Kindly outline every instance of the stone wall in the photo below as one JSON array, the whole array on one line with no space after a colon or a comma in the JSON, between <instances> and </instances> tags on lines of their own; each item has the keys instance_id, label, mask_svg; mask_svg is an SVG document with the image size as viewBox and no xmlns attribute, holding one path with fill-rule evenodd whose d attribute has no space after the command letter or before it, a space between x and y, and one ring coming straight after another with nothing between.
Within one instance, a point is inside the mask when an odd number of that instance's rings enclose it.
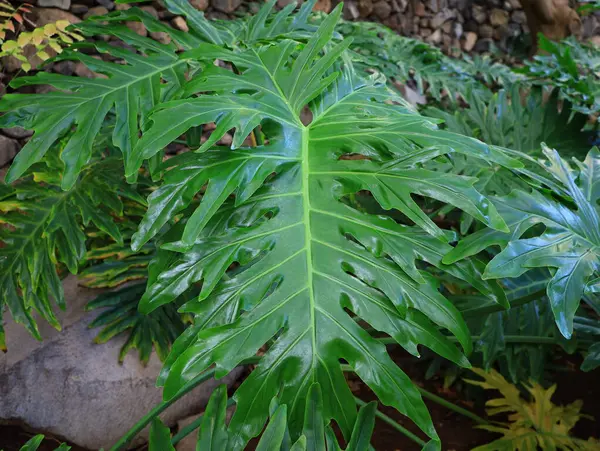
<instances>
[{"instance_id":1,"label":"stone wall","mask_svg":"<svg viewBox=\"0 0 600 451\"><path fill-rule=\"evenodd\" d=\"M349 20L364 20L381 22L403 35L417 37L441 48L448 53L456 52L460 49L469 52L484 52L489 50L493 44L503 50L507 50L510 42L528 32L525 15L519 0L346 0L344 10L344 17ZM261 2L250 2L243 0L189 0L199 10L205 11L208 17L222 19L257 11ZM59 8L81 17L93 14L100 14L118 8L112 0L37 0L38 6L48 8ZM583 18L583 36L586 40L596 35L596 40L600 40L600 12L595 15ZM157 0L146 6L164 20L170 21L180 28L184 25L181 20L172 16L163 6L161 1ZM327 12L338 3L338 0L319 0L315 9ZM278 0L278 7L283 7L293 0Z\"/></svg>"},{"instance_id":2,"label":"stone wall","mask_svg":"<svg viewBox=\"0 0 600 451\"><path fill-rule=\"evenodd\" d=\"M494 45L502 50L507 50L511 41L529 32L526 21L526 17L519 0L380 0L372 2L371 0L348 0L345 15L347 19L379 21L402 34L422 39L431 44L442 47L445 52L452 53L453 49L461 49L468 52L487 52ZM600 36L600 12L593 16L583 18L583 37L587 39L593 36Z\"/></svg>"}]
</instances>

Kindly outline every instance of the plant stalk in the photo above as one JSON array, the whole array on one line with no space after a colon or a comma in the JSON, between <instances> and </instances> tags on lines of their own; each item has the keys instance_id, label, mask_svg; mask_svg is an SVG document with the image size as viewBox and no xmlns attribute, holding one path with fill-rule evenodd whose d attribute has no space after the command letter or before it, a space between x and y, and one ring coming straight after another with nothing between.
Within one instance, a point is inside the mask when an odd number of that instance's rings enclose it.
<instances>
[{"instance_id":1,"label":"plant stalk","mask_svg":"<svg viewBox=\"0 0 600 451\"><path fill-rule=\"evenodd\" d=\"M156 406L134 425L109 451L119 451L125 449L129 442L155 418L176 401L188 393L196 387L214 376L215 371L214 369L210 369L194 378L184 385L174 397L161 403ZM245 360L240 363L240 365L252 364L257 363L260 359L260 357L254 357Z\"/></svg>"},{"instance_id":2,"label":"plant stalk","mask_svg":"<svg viewBox=\"0 0 600 451\"><path fill-rule=\"evenodd\" d=\"M214 368L207 371L197 376L186 384L174 397L157 405L133 426L109 451L117 451L125 449L131 440L150 423L153 419L159 415L176 401L202 383L213 377L215 372Z\"/></svg>"},{"instance_id":3,"label":"plant stalk","mask_svg":"<svg viewBox=\"0 0 600 451\"><path fill-rule=\"evenodd\" d=\"M421 446L424 446L426 443L421 439L413 433L399 424L394 420L377 409L375 412L375 416L415 442ZM356 404L362 407L367 404L359 398L355 397Z\"/></svg>"},{"instance_id":4,"label":"plant stalk","mask_svg":"<svg viewBox=\"0 0 600 451\"><path fill-rule=\"evenodd\" d=\"M489 424L489 422L468 410L454 404L422 388L417 386L417 388L423 397L424 397L455 412L467 417L479 424ZM349 372L355 372L350 365L342 365L342 371ZM388 417L391 422L395 421ZM397 429L402 432L400 429L396 428ZM401 427L400 425L397 426Z\"/></svg>"},{"instance_id":5,"label":"plant stalk","mask_svg":"<svg viewBox=\"0 0 600 451\"><path fill-rule=\"evenodd\" d=\"M189 424L181 429L176 435L172 437L171 442L173 446L177 445L180 441L195 430L200 427L201 423L202 423L204 414L201 414L199 417ZM227 402L227 409L236 403L233 398L229 398Z\"/></svg>"},{"instance_id":6,"label":"plant stalk","mask_svg":"<svg viewBox=\"0 0 600 451\"><path fill-rule=\"evenodd\" d=\"M428 399L455 412L460 414L472 420L478 424L483 425L488 425L489 422L468 410L454 404L422 388L417 386L417 388L423 397Z\"/></svg>"}]
</instances>

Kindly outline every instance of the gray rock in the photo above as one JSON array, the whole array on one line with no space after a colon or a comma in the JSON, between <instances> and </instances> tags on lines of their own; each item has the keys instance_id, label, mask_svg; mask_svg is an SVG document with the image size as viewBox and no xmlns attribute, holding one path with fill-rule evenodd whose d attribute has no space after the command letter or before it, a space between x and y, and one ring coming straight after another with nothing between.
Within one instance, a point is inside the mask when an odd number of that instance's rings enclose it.
<instances>
[{"instance_id":1,"label":"gray rock","mask_svg":"<svg viewBox=\"0 0 600 451\"><path fill-rule=\"evenodd\" d=\"M463 33L463 28L462 24L457 22L453 24L453 34L455 38L459 39L462 37Z\"/></svg>"},{"instance_id":2,"label":"gray rock","mask_svg":"<svg viewBox=\"0 0 600 451\"><path fill-rule=\"evenodd\" d=\"M360 17L366 18L367 17L373 12L374 6L372 1L370 0L359 0L358 5L358 9Z\"/></svg>"},{"instance_id":3,"label":"gray rock","mask_svg":"<svg viewBox=\"0 0 600 451\"><path fill-rule=\"evenodd\" d=\"M396 88L399 90L403 98L413 106L423 105L427 105L427 100L424 95L408 86L409 85L399 83L395 83Z\"/></svg>"},{"instance_id":4,"label":"gray rock","mask_svg":"<svg viewBox=\"0 0 600 451\"><path fill-rule=\"evenodd\" d=\"M352 1L346 1L348 2L344 2L343 11L343 18L346 20L354 20L359 18L360 17L360 13L356 3Z\"/></svg>"},{"instance_id":5,"label":"gray rock","mask_svg":"<svg viewBox=\"0 0 600 451\"><path fill-rule=\"evenodd\" d=\"M487 15L484 7L483 7L479 5L473 5L472 10L472 17L477 23L482 24L486 22L487 20Z\"/></svg>"},{"instance_id":6,"label":"gray rock","mask_svg":"<svg viewBox=\"0 0 600 451\"><path fill-rule=\"evenodd\" d=\"M165 32L150 32L149 34L151 38L163 44L168 44L171 42L171 38L169 34Z\"/></svg>"},{"instance_id":7,"label":"gray rock","mask_svg":"<svg viewBox=\"0 0 600 451\"><path fill-rule=\"evenodd\" d=\"M2 135L0 135L0 167L4 166L10 162L16 155L19 149L19 145L17 141ZM4 393L4 391L0 391L0 393Z\"/></svg>"},{"instance_id":8,"label":"gray rock","mask_svg":"<svg viewBox=\"0 0 600 451\"><path fill-rule=\"evenodd\" d=\"M415 4L414 5L414 14L417 16L422 17L426 16L426 9L424 4L420 2L419 2Z\"/></svg>"},{"instance_id":9,"label":"gray rock","mask_svg":"<svg viewBox=\"0 0 600 451\"><path fill-rule=\"evenodd\" d=\"M190 4L195 8L201 11L205 11L208 7L209 5L209 1L207 0L190 0Z\"/></svg>"},{"instance_id":10,"label":"gray rock","mask_svg":"<svg viewBox=\"0 0 600 451\"><path fill-rule=\"evenodd\" d=\"M517 10L512 13L511 17L512 21L518 24L525 24L527 20L525 12L522 10Z\"/></svg>"},{"instance_id":11,"label":"gray rock","mask_svg":"<svg viewBox=\"0 0 600 451\"><path fill-rule=\"evenodd\" d=\"M484 24L479 27L479 36L480 36L485 39L488 38L492 38L494 35L494 28L487 24Z\"/></svg>"},{"instance_id":12,"label":"gray rock","mask_svg":"<svg viewBox=\"0 0 600 451\"><path fill-rule=\"evenodd\" d=\"M76 15L81 15L85 14L88 10L89 9L87 5L79 4L72 4L70 10L71 12Z\"/></svg>"},{"instance_id":13,"label":"gray rock","mask_svg":"<svg viewBox=\"0 0 600 451\"><path fill-rule=\"evenodd\" d=\"M492 10L490 17L490 21L491 25L495 27L500 26L504 26L508 24L509 17L509 13L507 11L500 9L497 8Z\"/></svg>"},{"instance_id":14,"label":"gray rock","mask_svg":"<svg viewBox=\"0 0 600 451\"><path fill-rule=\"evenodd\" d=\"M436 29L426 40L427 42L433 44L440 44L442 41L442 30L440 29Z\"/></svg>"},{"instance_id":15,"label":"gray rock","mask_svg":"<svg viewBox=\"0 0 600 451\"><path fill-rule=\"evenodd\" d=\"M474 50L476 52L480 53L489 52L492 48L494 44L494 43L493 39L489 39L485 38L486 39L479 39L475 45Z\"/></svg>"},{"instance_id":16,"label":"gray rock","mask_svg":"<svg viewBox=\"0 0 600 451\"><path fill-rule=\"evenodd\" d=\"M11 138L18 139L22 139L27 138L33 135L33 131L32 130L28 130L21 127L15 127L11 128L6 128L0 129L2 133L3 134Z\"/></svg>"},{"instance_id":17,"label":"gray rock","mask_svg":"<svg viewBox=\"0 0 600 451\"><path fill-rule=\"evenodd\" d=\"M189 28L184 18L180 16L176 16L171 22L174 27L182 31L187 32L189 31Z\"/></svg>"},{"instance_id":18,"label":"gray rock","mask_svg":"<svg viewBox=\"0 0 600 451\"><path fill-rule=\"evenodd\" d=\"M51 8L37 8L33 10L33 19L37 26L40 27L50 23L53 23L60 20L66 20L73 24L81 22L81 19L74 15L68 12L59 9Z\"/></svg>"},{"instance_id":19,"label":"gray rock","mask_svg":"<svg viewBox=\"0 0 600 451\"><path fill-rule=\"evenodd\" d=\"M115 3L111 0L96 0L96 4L97 3L102 6L106 7L109 11L114 9L115 7Z\"/></svg>"},{"instance_id":20,"label":"gray rock","mask_svg":"<svg viewBox=\"0 0 600 451\"><path fill-rule=\"evenodd\" d=\"M129 29L133 31L137 34L143 37L147 36L148 33L147 30L142 22L134 21L127 21L129 22L125 22L125 24Z\"/></svg>"},{"instance_id":21,"label":"gray rock","mask_svg":"<svg viewBox=\"0 0 600 451\"><path fill-rule=\"evenodd\" d=\"M147 6L142 6L139 8L146 12L152 16L156 19L160 18L159 17L157 10L152 6L151 6L145 5Z\"/></svg>"},{"instance_id":22,"label":"gray rock","mask_svg":"<svg viewBox=\"0 0 600 451\"><path fill-rule=\"evenodd\" d=\"M384 0L381 0L374 4L373 9L374 14L380 19L387 19L390 15L392 11L392 8L390 4Z\"/></svg>"},{"instance_id":23,"label":"gray rock","mask_svg":"<svg viewBox=\"0 0 600 451\"><path fill-rule=\"evenodd\" d=\"M212 7L219 11L226 13L230 13L234 11L241 4L241 0L211 0Z\"/></svg>"},{"instance_id":24,"label":"gray rock","mask_svg":"<svg viewBox=\"0 0 600 451\"><path fill-rule=\"evenodd\" d=\"M69 10L69 9L71 5L71 0L38 0L37 5L40 7L44 7L59 8L65 10Z\"/></svg>"},{"instance_id":25,"label":"gray rock","mask_svg":"<svg viewBox=\"0 0 600 451\"><path fill-rule=\"evenodd\" d=\"M468 31L464 34L464 38L462 42L462 49L466 52L470 52L474 47L478 39L478 35L474 32Z\"/></svg>"},{"instance_id":26,"label":"gray rock","mask_svg":"<svg viewBox=\"0 0 600 451\"><path fill-rule=\"evenodd\" d=\"M68 309L58 315L64 330L59 332L40 321L40 331L45 340L39 343L20 326L8 319L6 329L8 353L0 355L0 391L2 398L0 405L0 422L5 420L22 422L33 429L42 430L89 449L109 448L146 413L162 400L161 390L154 385L162 364L154 354L145 368L134 353L127 355L122 365L118 365L118 354L126 337L119 337L100 345L92 343L97 331L87 327L95 315L83 312L84 305L98 295L98 291L77 287L75 277L69 277L64 285ZM231 383L241 372L237 370L219 382L212 380L201 385L168 408L161 417L170 427L181 419L198 412L205 406L214 387L220 383ZM147 429L134 444L139 444L147 434Z\"/></svg>"},{"instance_id":27,"label":"gray rock","mask_svg":"<svg viewBox=\"0 0 600 451\"><path fill-rule=\"evenodd\" d=\"M456 18L456 10L443 10L434 16L431 21L431 27L436 29L443 25L447 21Z\"/></svg>"},{"instance_id":28,"label":"gray rock","mask_svg":"<svg viewBox=\"0 0 600 451\"><path fill-rule=\"evenodd\" d=\"M83 16L85 20L86 19L93 16L101 16L105 15L109 13L109 11L106 7L102 6L97 6L89 9L87 13Z\"/></svg>"}]
</instances>

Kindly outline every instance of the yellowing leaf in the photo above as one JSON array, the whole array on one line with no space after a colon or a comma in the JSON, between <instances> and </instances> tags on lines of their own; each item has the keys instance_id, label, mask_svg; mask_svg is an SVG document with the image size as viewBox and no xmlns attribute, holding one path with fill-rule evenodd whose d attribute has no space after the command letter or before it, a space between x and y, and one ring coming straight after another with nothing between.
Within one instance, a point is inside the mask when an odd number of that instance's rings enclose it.
<instances>
[{"instance_id":1,"label":"yellowing leaf","mask_svg":"<svg viewBox=\"0 0 600 451\"><path fill-rule=\"evenodd\" d=\"M60 45L56 40L52 39L50 41L49 39L48 45L55 51L59 54L62 53L63 50Z\"/></svg>"},{"instance_id":2,"label":"yellowing leaf","mask_svg":"<svg viewBox=\"0 0 600 451\"><path fill-rule=\"evenodd\" d=\"M532 382L524 385L531 396L531 401L523 400L517 387L506 380L503 376L493 369L488 372L477 368L471 370L484 379L483 381L465 380L469 383L480 386L485 389L501 391L502 397L489 400L486 404L487 415L495 415L499 413L509 413L508 419L510 423L497 426L484 425L480 427L489 431L498 433L504 436L488 444L477 447L472 451L522 451L540 449L551 449L573 451L600 451L600 442L593 438L586 441L569 436L571 430L582 416L580 412L583 402L578 400L566 406L559 406L552 403L551 399L556 389L556 384L545 390L539 383Z\"/></svg>"},{"instance_id":3,"label":"yellowing leaf","mask_svg":"<svg viewBox=\"0 0 600 451\"><path fill-rule=\"evenodd\" d=\"M46 51L42 50L41 50L37 52L37 56L44 61L45 61L50 58L50 56Z\"/></svg>"},{"instance_id":4,"label":"yellowing leaf","mask_svg":"<svg viewBox=\"0 0 600 451\"><path fill-rule=\"evenodd\" d=\"M74 42L69 35L70 34L59 32L58 34L61 40L66 43L70 44Z\"/></svg>"},{"instance_id":5,"label":"yellowing leaf","mask_svg":"<svg viewBox=\"0 0 600 451\"><path fill-rule=\"evenodd\" d=\"M25 32L23 32L18 36L17 41L18 45L22 48L24 47L31 42L32 37L31 33Z\"/></svg>"},{"instance_id":6,"label":"yellowing leaf","mask_svg":"<svg viewBox=\"0 0 600 451\"><path fill-rule=\"evenodd\" d=\"M57 29L64 32L66 28L70 25L70 22L66 20L58 20L60 21L55 22L54 26L55 25Z\"/></svg>"},{"instance_id":7,"label":"yellowing leaf","mask_svg":"<svg viewBox=\"0 0 600 451\"><path fill-rule=\"evenodd\" d=\"M45 25L43 28L44 34L49 37L57 33L57 28L55 24L50 23L50 24Z\"/></svg>"},{"instance_id":8,"label":"yellowing leaf","mask_svg":"<svg viewBox=\"0 0 600 451\"><path fill-rule=\"evenodd\" d=\"M9 40L2 44L2 47L1 47L3 51L10 51L15 49L19 47L18 46L17 42L13 40Z\"/></svg>"}]
</instances>

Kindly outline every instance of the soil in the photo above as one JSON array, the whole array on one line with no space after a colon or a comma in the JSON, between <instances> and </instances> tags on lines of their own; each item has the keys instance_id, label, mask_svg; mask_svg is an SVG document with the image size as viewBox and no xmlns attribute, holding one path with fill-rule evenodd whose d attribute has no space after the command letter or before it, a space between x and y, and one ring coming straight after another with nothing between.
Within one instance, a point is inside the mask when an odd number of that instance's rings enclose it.
<instances>
[{"instance_id":1,"label":"soil","mask_svg":"<svg viewBox=\"0 0 600 451\"><path fill-rule=\"evenodd\" d=\"M578 370L581 360L576 356L561 356L556 360L559 364L550 376L559 387L551 400L556 404L568 404L578 399L584 400L582 412L587 416L579 421L573 431L574 436L584 439L600 436L600 423L594 419L600 419L600 386L597 382L598 372L584 373ZM431 401L425 400L443 445L444 451L467 451L496 439L498 435L476 428L472 420ZM391 354L398 365L423 388L480 416L485 417L484 409L485 397L494 393L475 390L469 386L458 384L459 390L453 388L444 389L442 376L424 380L425 365L415 364L415 359L396 348ZM379 451L419 451L420 446L382 421L377 419L371 444ZM19 451L21 446L37 433L25 428L13 425L5 426L0 425L0 451ZM425 436L406 418L393 409L380 404L378 409L426 441ZM367 402L377 398L355 375L348 375L348 381L355 395ZM53 451L61 441L49 436L43 443L38 451ZM74 446L71 451L87 451L80 447ZM248 448L253 449L257 441L252 441Z\"/></svg>"}]
</instances>

